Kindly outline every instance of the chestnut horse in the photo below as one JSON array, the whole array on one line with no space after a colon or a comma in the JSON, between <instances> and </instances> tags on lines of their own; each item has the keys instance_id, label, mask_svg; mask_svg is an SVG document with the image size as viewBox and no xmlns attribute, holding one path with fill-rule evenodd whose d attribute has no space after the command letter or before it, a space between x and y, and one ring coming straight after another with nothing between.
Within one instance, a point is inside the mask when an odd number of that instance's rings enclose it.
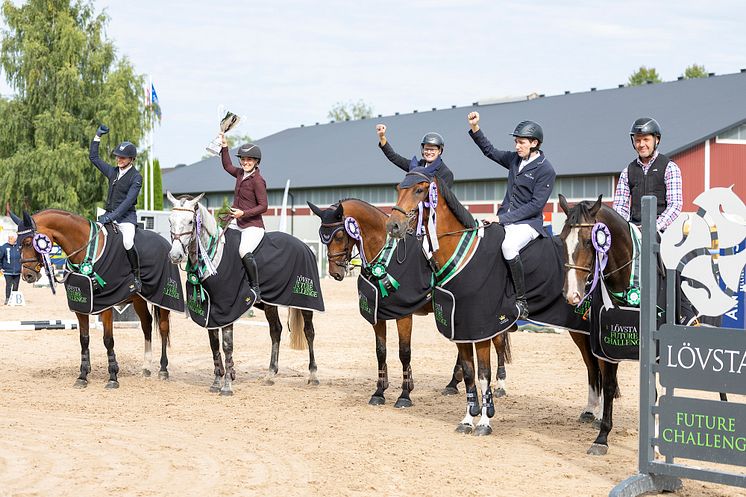
<instances>
[{"instance_id":1,"label":"chestnut horse","mask_svg":"<svg viewBox=\"0 0 746 497\"><path fill-rule=\"evenodd\" d=\"M353 250L360 251L359 242L351 237L343 227L346 217L355 219L360 228L364 254L379 254L383 248L387 238L386 229L387 214L367 202L356 199L344 199L328 209L321 209L309 202L309 206L314 213L322 219L322 229L326 228L332 230L334 234L328 242L322 238L323 242L327 244L328 272L336 281L342 281L354 255ZM414 387L411 366L411 347L412 313L396 319L399 340L399 356L403 370L402 392L394 405L398 408L411 407L410 393ZM378 364L378 379L375 391L368 402L372 405L381 405L385 403L384 393L389 385L386 355L386 321L380 320L373 326L376 342L376 352ZM494 396L501 397L506 395L505 384L506 374L505 363L510 361L510 345L508 335L500 334L493 339L498 359L497 386ZM463 379L463 371L460 360L457 356L452 378L442 392L445 395L458 394L457 384ZM413 314L426 315L432 312L432 303L430 300Z\"/></svg>"},{"instance_id":2,"label":"chestnut horse","mask_svg":"<svg viewBox=\"0 0 746 497\"><path fill-rule=\"evenodd\" d=\"M91 240L91 225L87 218L62 210L47 209L30 216L24 212L23 226L19 226L19 239L21 239L22 275L24 280L30 284L40 280L43 262L42 256L34 247L32 240L36 234L45 235L50 241L59 245L66 255L69 263L80 264L86 255L86 250ZM168 364L167 349L170 338L169 309L154 306L154 316L150 313L147 301L138 294L133 294L121 303L131 302L139 318L144 337L144 362L142 368L143 376L150 376L152 364L152 335L153 316L161 336L161 353L159 379L167 379L169 375L167 368ZM113 314L111 308L101 312L100 317L103 327L103 341L107 351L109 379L105 388L119 388L118 376L119 368L114 349L113 326ZM86 387L91 369L89 346L89 318L87 314L75 312L78 322L81 350L80 374L75 383L75 387ZM97 236L98 250L95 257L100 256L104 246L104 233L102 229Z\"/></svg>"},{"instance_id":3,"label":"chestnut horse","mask_svg":"<svg viewBox=\"0 0 746 497\"><path fill-rule=\"evenodd\" d=\"M465 416L456 428L456 432L469 433L473 431L475 435L491 435L490 419L495 414L491 384L490 346L491 338L473 343L457 343L467 394L467 407ZM398 186L398 200L386 225L388 234L399 239L412 229L412 222L417 219L418 207L428 201L432 182L435 190L435 196L442 198L443 191L440 182L422 173L410 171L406 178L412 180L407 187ZM447 202L438 202L435 211L438 220L436 226L437 233L431 234L429 223L424 223L426 236L439 239L439 249L433 252L433 260L438 269L445 267L456 251L461 235L466 231L478 229L478 227L466 227L450 209ZM483 404L481 408L477 394L474 360L474 349L476 349L478 365L478 374ZM477 245L472 243L464 253L459 266L462 267L464 262L469 260ZM507 330L494 330L497 336L516 329L517 325L513 322ZM429 206L424 206L422 219L426 219L431 215ZM481 417L475 429L473 419L481 413Z\"/></svg>"}]
</instances>

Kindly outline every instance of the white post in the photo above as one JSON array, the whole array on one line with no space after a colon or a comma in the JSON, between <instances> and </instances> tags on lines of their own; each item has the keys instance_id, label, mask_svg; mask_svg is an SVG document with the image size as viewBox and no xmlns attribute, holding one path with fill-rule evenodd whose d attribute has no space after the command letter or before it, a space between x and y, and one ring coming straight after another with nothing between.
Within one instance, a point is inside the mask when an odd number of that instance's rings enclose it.
<instances>
[{"instance_id":1,"label":"white post","mask_svg":"<svg viewBox=\"0 0 746 497\"><path fill-rule=\"evenodd\" d=\"M154 181L153 169L154 151L154 135L155 119L152 120L153 124L150 131L150 146L149 165L150 173L149 175L150 179L149 186L149 197L150 201L149 210L154 210L154 189L153 185ZM153 85L151 76L148 91L150 91L151 100L151 104L154 105L152 101L152 93Z\"/></svg>"},{"instance_id":2,"label":"white post","mask_svg":"<svg viewBox=\"0 0 746 497\"><path fill-rule=\"evenodd\" d=\"M710 141L709 139L705 141L704 160L704 192L710 189Z\"/></svg>"}]
</instances>

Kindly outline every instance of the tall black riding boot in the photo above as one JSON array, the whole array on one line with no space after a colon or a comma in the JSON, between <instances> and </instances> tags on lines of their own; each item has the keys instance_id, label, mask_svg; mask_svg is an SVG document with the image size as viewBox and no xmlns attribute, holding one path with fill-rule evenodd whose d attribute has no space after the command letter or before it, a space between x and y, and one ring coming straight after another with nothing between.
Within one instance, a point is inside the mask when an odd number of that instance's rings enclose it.
<instances>
[{"instance_id":1,"label":"tall black riding boot","mask_svg":"<svg viewBox=\"0 0 746 497\"><path fill-rule=\"evenodd\" d=\"M260 299L260 291L259 287L258 274L256 262L254 256L252 252L248 252L242 259L243 264L246 272L249 284L252 289L256 295L256 300L259 301Z\"/></svg>"},{"instance_id":2,"label":"tall black riding boot","mask_svg":"<svg viewBox=\"0 0 746 497\"><path fill-rule=\"evenodd\" d=\"M141 292L142 290L141 274L140 272L139 255L135 246L130 249L126 250L127 257L131 266L134 277L135 292Z\"/></svg>"},{"instance_id":3,"label":"tall black riding boot","mask_svg":"<svg viewBox=\"0 0 746 497\"><path fill-rule=\"evenodd\" d=\"M524 272L522 262L519 255L514 258L514 259L507 261L510 269L516 293L516 304L519 310L519 319L527 319L529 314L527 302L525 294L525 287Z\"/></svg>"}]
</instances>

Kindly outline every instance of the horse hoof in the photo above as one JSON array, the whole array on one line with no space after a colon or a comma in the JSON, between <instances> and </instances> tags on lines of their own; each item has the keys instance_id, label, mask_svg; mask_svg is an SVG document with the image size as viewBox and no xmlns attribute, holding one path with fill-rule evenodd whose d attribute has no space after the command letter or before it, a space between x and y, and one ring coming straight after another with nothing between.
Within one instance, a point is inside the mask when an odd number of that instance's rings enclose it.
<instances>
[{"instance_id":1,"label":"horse hoof","mask_svg":"<svg viewBox=\"0 0 746 497\"><path fill-rule=\"evenodd\" d=\"M507 394L506 390L503 388L499 388L495 390L495 392L494 396L497 398L505 397Z\"/></svg>"},{"instance_id":2,"label":"horse hoof","mask_svg":"<svg viewBox=\"0 0 746 497\"><path fill-rule=\"evenodd\" d=\"M151 371L148 369L143 368L142 373L143 377L150 377L151 375Z\"/></svg>"},{"instance_id":3,"label":"horse hoof","mask_svg":"<svg viewBox=\"0 0 746 497\"><path fill-rule=\"evenodd\" d=\"M218 385L211 385L209 389L210 392L213 393L217 393L221 391L221 387Z\"/></svg>"},{"instance_id":4,"label":"horse hoof","mask_svg":"<svg viewBox=\"0 0 746 497\"><path fill-rule=\"evenodd\" d=\"M594 419L591 424L594 429L600 430L601 428L601 420L597 419Z\"/></svg>"},{"instance_id":5,"label":"horse hoof","mask_svg":"<svg viewBox=\"0 0 746 497\"><path fill-rule=\"evenodd\" d=\"M396 402L394 406L396 408L408 408L413 406L413 404L411 400L407 398L399 398Z\"/></svg>"},{"instance_id":6,"label":"horse hoof","mask_svg":"<svg viewBox=\"0 0 746 497\"><path fill-rule=\"evenodd\" d=\"M375 405L373 406L384 405L385 403L385 398L382 396L378 396L374 395L370 398L369 403L369 405Z\"/></svg>"},{"instance_id":7,"label":"horse hoof","mask_svg":"<svg viewBox=\"0 0 746 497\"><path fill-rule=\"evenodd\" d=\"M441 392L443 396L458 395L459 392L457 387L447 386Z\"/></svg>"},{"instance_id":8,"label":"horse hoof","mask_svg":"<svg viewBox=\"0 0 746 497\"><path fill-rule=\"evenodd\" d=\"M579 416L578 421L584 423L591 423L595 420L595 416L592 412L586 411Z\"/></svg>"},{"instance_id":9,"label":"horse hoof","mask_svg":"<svg viewBox=\"0 0 746 497\"><path fill-rule=\"evenodd\" d=\"M469 424L460 423L457 427L455 431L458 433L466 434L470 434L473 430L473 426Z\"/></svg>"},{"instance_id":10,"label":"horse hoof","mask_svg":"<svg viewBox=\"0 0 746 497\"><path fill-rule=\"evenodd\" d=\"M74 386L76 388L86 388L88 385L88 381L84 379L79 378L75 381Z\"/></svg>"},{"instance_id":11,"label":"horse hoof","mask_svg":"<svg viewBox=\"0 0 746 497\"><path fill-rule=\"evenodd\" d=\"M118 381L113 380L109 380L105 386L106 389L115 389L119 388L119 384Z\"/></svg>"},{"instance_id":12,"label":"horse hoof","mask_svg":"<svg viewBox=\"0 0 746 497\"><path fill-rule=\"evenodd\" d=\"M168 371L159 371L158 376L160 380L165 380L169 379L169 375Z\"/></svg>"},{"instance_id":13,"label":"horse hoof","mask_svg":"<svg viewBox=\"0 0 746 497\"><path fill-rule=\"evenodd\" d=\"M275 384L274 380L271 378L267 377L265 378L264 378L263 382L262 382L264 386L271 386Z\"/></svg>"},{"instance_id":14,"label":"horse hoof","mask_svg":"<svg viewBox=\"0 0 746 497\"><path fill-rule=\"evenodd\" d=\"M318 386L320 385L320 381L318 379L314 378L308 380L307 384L311 386Z\"/></svg>"},{"instance_id":15,"label":"horse hoof","mask_svg":"<svg viewBox=\"0 0 746 497\"><path fill-rule=\"evenodd\" d=\"M475 435L473 436L488 436L492 434L492 430L491 426L487 425L478 425L475 429L473 434Z\"/></svg>"},{"instance_id":16,"label":"horse hoof","mask_svg":"<svg viewBox=\"0 0 746 497\"><path fill-rule=\"evenodd\" d=\"M587 454L592 455L606 455L608 451L608 445L593 443L587 451Z\"/></svg>"},{"instance_id":17,"label":"horse hoof","mask_svg":"<svg viewBox=\"0 0 746 497\"><path fill-rule=\"evenodd\" d=\"M234 394L232 390L220 390L220 396L233 396Z\"/></svg>"}]
</instances>

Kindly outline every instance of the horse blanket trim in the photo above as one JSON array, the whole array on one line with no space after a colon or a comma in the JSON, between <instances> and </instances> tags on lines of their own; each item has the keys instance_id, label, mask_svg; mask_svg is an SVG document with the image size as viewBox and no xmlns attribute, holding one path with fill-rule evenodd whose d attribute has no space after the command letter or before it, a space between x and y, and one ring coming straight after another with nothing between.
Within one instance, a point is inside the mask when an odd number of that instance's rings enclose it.
<instances>
[{"instance_id":1,"label":"horse blanket trim","mask_svg":"<svg viewBox=\"0 0 746 497\"><path fill-rule=\"evenodd\" d=\"M134 293L134 276L124 250L121 233L109 231L111 228L107 225L104 230L104 245L100 256L92 261L92 275L98 275L105 285L95 284L91 292L89 312L82 310L79 292L84 289L73 284L76 278L70 283L70 275L83 276L92 279L86 275L75 272L68 276L65 284L70 310L87 314L98 314L128 299ZM167 262L170 246L165 238L154 232L137 229L135 235L135 242L140 258L142 289L139 295L149 303L176 312L185 313L184 302L179 271L176 266Z\"/></svg>"},{"instance_id":2,"label":"horse blanket trim","mask_svg":"<svg viewBox=\"0 0 746 497\"><path fill-rule=\"evenodd\" d=\"M406 235L403 239L394 241L390 249L383 248L373 261L377 261L385 257L387 261L384 266L376 267L377 262L371 265L370 275L361 273L358 279L359 306L361 315L372 324L380 320L398 319L412 314L427 304L431 297L433 278L429 264L423 255L421 241L412 235ZM370 303L371 299L376 302L376 316L372 319ZM381 288L383 283L388 290L384 293ZM377 269L385 269L382 275ZM396 282L398 286L394 287L391 280Z\"/></svg>"},{"instance_id":3,"label":"horse blanket trim","mask_svg":"<svg viewBox=\"0 0 746 497\"><path fill-rule=\"evenodd\" d=\"M479 242L469 259L445 282L435 287L433 302L436 324L439 332L451 341L465 343L471 343L486 340L511 327L515 322L518 316L514 295L508 295L507 288L510 284L508 269L499 251L504 237L504 230L490 229L485 231L485 237L481 239L474 237Z\"/></svg>"}]
</instances>

